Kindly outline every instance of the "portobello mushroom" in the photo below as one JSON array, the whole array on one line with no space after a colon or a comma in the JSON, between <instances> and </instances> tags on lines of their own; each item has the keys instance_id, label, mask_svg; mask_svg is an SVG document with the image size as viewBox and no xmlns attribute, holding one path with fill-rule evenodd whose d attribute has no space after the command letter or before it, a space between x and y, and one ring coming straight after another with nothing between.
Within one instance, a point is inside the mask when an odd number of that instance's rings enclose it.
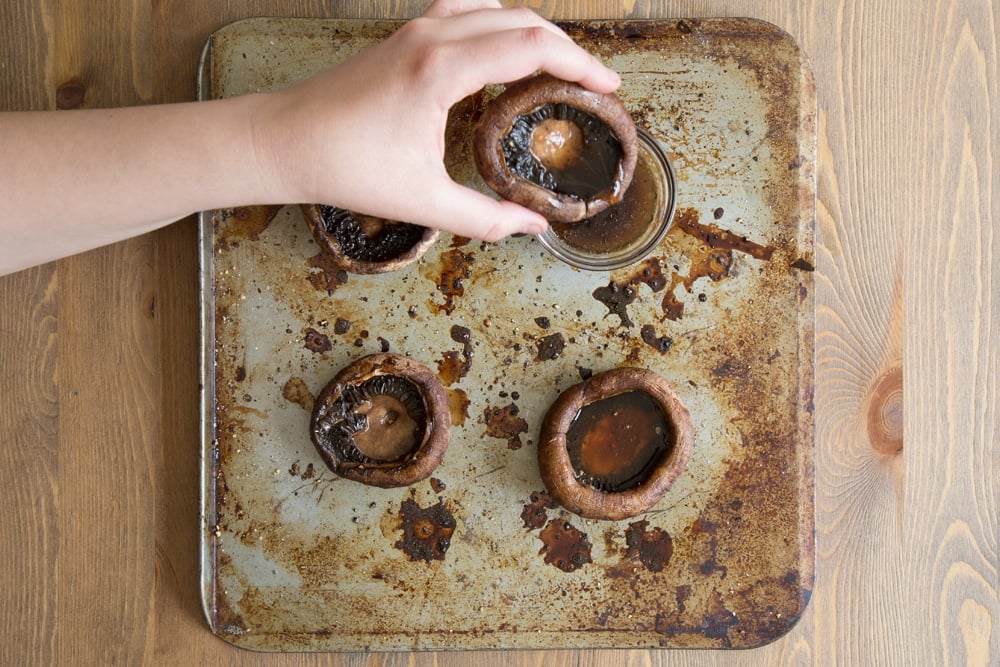
<instances>
[{"instance_id":1,"label":"portobello mushroom","mask_svg":"<svg viewBox=\"0 0 1000 667\"><path fill-rule=\"evenodd\" d=\"M424 365L407 357L390 353L379 353L360 358L341 370L320 393L315 402L310 425L311 439L328 467L337 475L369 485L387 488L411 485L428 477L443 459L450 436L450 410L445 390L436 376Z\"/></svg>"},{"instance_id":2,"label":"portobello mushroom","mask_svg":"<svg viewBox=\"0 0 1000 667\"><path fill-rule=\"evenodd\" d=\"M686 466L693 444L693 429L689 413L669 383L656 373L642 368L624 367L597 374L563 392L553 404L543 419L538 450L538 461L542 479L551 496L568 510L586 518L616 520L631 517L650 509L663 497Z\"/></svg>"},{"instance_id":3,"label":"portobello mushroom","mask_svg":"<svg viewBox=\"0 0 1000 667\"><path fill-rule=\"evenodd\" d=\"M490 103L477 123L474 132L474 156L478 170L488 185L500 196L537 211L553 222L575 222L600 213L621 200L631 181L637 158L637 134L634 121L617 95L594 93L575 83L564 81L547 74L541 74L511 85Z\"/></svg>"},{"instance_id":4,"label":"portobello mushroom","mask_svg":"<svg viewBox=\"0 0 1000 667\"><path fill-rule=\"evenodd\" d=\"M379 218L332 206L311 204L300 206L314 238L319 246L337 267L356 274L380 274L398 270L419 259L431 246L439 235L439 231L410 223Z\"/></svg>"}]
</instances>

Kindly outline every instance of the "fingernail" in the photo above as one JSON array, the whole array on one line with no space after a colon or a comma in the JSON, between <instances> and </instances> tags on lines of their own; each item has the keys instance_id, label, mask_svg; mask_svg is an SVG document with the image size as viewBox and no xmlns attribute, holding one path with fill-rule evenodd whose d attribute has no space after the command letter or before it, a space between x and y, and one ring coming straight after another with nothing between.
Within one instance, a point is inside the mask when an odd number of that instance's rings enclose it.
<instances>
[{"instance_id":1,"label":"fingernail","mask_svg":"<svg viewBox=\"0 0 1000 667\"><path fill-rule=\"evenodd\" d=\"M542 220L543 221L534 221L529 223L526 227L524 231L529 234L536 235L540 235L547 229L548 225L546 221Z\"/></svg>"}]
</instances>

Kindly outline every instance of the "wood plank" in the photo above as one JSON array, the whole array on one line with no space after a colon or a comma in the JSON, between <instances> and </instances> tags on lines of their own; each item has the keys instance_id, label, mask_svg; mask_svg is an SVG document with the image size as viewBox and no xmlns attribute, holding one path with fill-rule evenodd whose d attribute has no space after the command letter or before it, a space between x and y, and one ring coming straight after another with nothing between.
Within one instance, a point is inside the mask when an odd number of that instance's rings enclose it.
<instances>
[{"instance_id":1,"label":"wood plank","mask_svg":"<svg viewBox=\"0 0 1000 667\"><path fill-rule=\"evenodd\" d=\"M57 524L61 557L58 564L56 659L57 664L137 664L143 659L151 616L153 534L146 528L152 513L150 454L158 415L156 335L150 307L156 288L151 274L153 246L148 235L60 261L59 434L59 496L61 504ZM53 36L49 70L58 108L96 108L148 102L149 35L147 3L107 1L84 4L54 0L45 4Z\"/></svg>"},{"instance_id":2,"label":"wood plank","mask_svg":"<svg viewBox=\"0 0 1000 667\"><path fill-rule=\"evenodd\" d=\"M52 264L0 278L0 335L4 385L0 402L0 482L7 512L0 524L0 646L0 664L19 664L26 655L47 663L54 661L54 638L57 624L56 603L58 587L58 564L62 555L56 519L60 513L58 443L59 418L56 361L58 353L57 274Z\"/></svg>"},{"instance_id":3,"label":"wood plank","mask_svg":"<svg viewBox=\"0 0 1000 667\"><path fill-rule=\"evenodd\" d=\"M3 383L0 404L0 480L6 512L0 530L0 664L22 664L29 659L44 664L54 663L56 650L58 571L60 552L57 518L60 511L58 445L59 420L57 359L59 343L58 301L60 280L54 263L0 277L0 366ZM0 110L51 108L52 98L47 94L46 77L48 66L46 51L51 35L43 10L34 3L0 3Z\"/></svg>"},{"instance_id":4,"label":"wood plank","mask_svg":"<svg viewBox=\"0 0 1000 667\"><path fill-rule=\"evenodd\" d=\"M911 165L907 191L913 198L903 210L902 222L913 224L906 266L906 334L907 455L906 513L903 524L906 575L915 584L910 591L911 623L928 637L920 659L930 664L996 665L1000 658L1000 585L997 537L1000 524L1000 458L996 392L1000 375L1000 293L998 209L1000 126L996 120L1000 106L997 81L1000 10L995 3L936 3L914 27L919 45L912 48L913 66L900 72L915 121L906 124L907 138L898 158Z\"/></svg>"}]
</instances>

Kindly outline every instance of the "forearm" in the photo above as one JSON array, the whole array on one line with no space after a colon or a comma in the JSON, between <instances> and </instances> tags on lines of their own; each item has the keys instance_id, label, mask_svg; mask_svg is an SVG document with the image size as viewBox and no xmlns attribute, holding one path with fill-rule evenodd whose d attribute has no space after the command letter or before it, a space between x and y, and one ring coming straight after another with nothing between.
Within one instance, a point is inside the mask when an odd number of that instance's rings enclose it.
<instances>
[{"instance_id":1,"label":"forearm","mask_svg":"<svg viewBox=\"0 0 1000 667\"><path fill-rule=\"evenodd\" d=\"M552 25L526 9L503 10L495 0L435 0L422 17L409 22L382 43L285 91L218 101L108 110L0 114L0 274L140 234L199 210L258 204L307 203L334 204L363 213L442 229L491 241L513 233L541 233L547 224L543 216L511 202L499 201L453 181L444 166L444 138L449 107L488 84L513 81L542 70L604 94L617 88L621 79Z\"/></svg>"},{"instance_id":2,"label":"forearm","mask_svg":"<svg viewBox=\"0 0 1000 667\"><path fill-rule=\"evenodd\" d=\"M263 97L249 96L226 101L82 111L5 113L0 116L0 225L4 238L0 252L0 274L133 236L203 209L260 203L280 203L280 195L269 180L261 178L253 146L253 116Z\"/></svg>"}]
</instances>

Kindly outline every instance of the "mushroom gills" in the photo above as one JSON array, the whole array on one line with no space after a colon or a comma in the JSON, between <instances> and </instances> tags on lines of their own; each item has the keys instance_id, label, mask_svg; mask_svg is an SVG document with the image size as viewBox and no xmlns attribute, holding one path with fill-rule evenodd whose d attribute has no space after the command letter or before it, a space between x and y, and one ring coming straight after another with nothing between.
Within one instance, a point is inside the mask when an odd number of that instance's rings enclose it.
<instances>
[{"instance_id":1,"label":"mushroom gills","mask_svg":"<svg viewBox=\"0 0 1000 667\"><path fill-rule=\"evenodd\" d=\"M326 231L335 237L345 255L355 260L370 262L384 262L398 257L419 243L424 233L424 228L410 223L387 220L355 213L346 209L321 204L319 208Z\"/></svg>"},{"instance_id":2,"label":"mushroom gills","mask_svg":"<svg viewBox=\"0 0 1000 667\"><path fill-rule=\"evenodd\" d=\"M332 450L340 462L364 465L399 462L419 448L427 427L427 412L417 386L406 378L390 375L377 375L357 385L345 385L340 396L331 406L319 425L328 449Z\"/></svg>"},{"instance_id":3,"label":"mushroom gills","mask_svg":"<svg viewBox=\"0 0 1000 667\"><path fill-rule=\"evenodd\" d=\"M652 397L642 391L630 391L587 404L579 411L566 434L566 446L577 481L604 492L615 493L626 491L641 485L660 462L671 453L674 439L672 426Z\"/></svg>"},{"instance_id":4,"label":"mushroom gills","mask_svg":"<svg viewBox=\"0 0 1000 667\"><path fill-rule=\"evenodd\" d=\"M620 162L623 152L621 144L608 125L591 115L564 103L543 104L530 112L515 118L510 129L500 142L506 168L513 174L555 192L585 200L613 188L619 176Z\"/></svg>"}]
</instances>

